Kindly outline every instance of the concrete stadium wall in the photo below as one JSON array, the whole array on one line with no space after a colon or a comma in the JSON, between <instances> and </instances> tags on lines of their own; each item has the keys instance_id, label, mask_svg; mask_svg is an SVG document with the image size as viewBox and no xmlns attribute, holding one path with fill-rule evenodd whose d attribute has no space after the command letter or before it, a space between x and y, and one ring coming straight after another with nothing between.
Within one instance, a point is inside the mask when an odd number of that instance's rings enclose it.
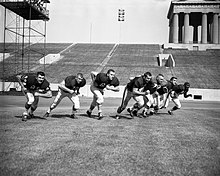
<instances>
[{"instance_id":1,"label":"concrete stadium wall","mask_svg":"<svg viewBox=\"0 0 220 176\"><path fill-rule=\"evenodd\" d=\"M220 45L218 44L199 44L195 43L187 44L178 43L180 44L174 43L165 43L164 45L163 43L163 48L166 49L172 48L173 49L182 49L195 50L204 51L208 49L220 49Z\"/></svg>"},{"instance_id":2,"label":"concrete stadium wall","mask_svg":"<svg viewBox=\"0 0 220 176\"><path fill-rule=\"evenodd\" d=\"M10 55L10 53L5 53L5 56L4 55L4 53L0 53L0 62L4 61L3 60L3 56L4 57L6 57L4 59L7 59Z\"/></svg>"},{"instance_id":3,"label":"concrete stadium wall","mask_svg":"<svg viewBox=\"0 0 220 176\"><path fill-rule=\"evenodd\" d=\"M181 100L186 100L205 101L220 101L220 89L202 89L190 88L189 94L190 92L193 96L186 99L181 95L179 98ZM21 89L18 83L9 82L5 82L3 86L3 82L0 82L0 91L2 92L4 86L4 91L10 91L11 87L12 89L16 89L16 91L21 91ZM106 90L104 93L105 97L110 97L121 98L123 94L125 86L120 86L120 90L119 92L115 92ZM90 90L90 85L87 85L80 89L81 96L92 97L93 95ZM50 86L52 91L57 91L58 89L58 84L54 84L52 82Z\"/></svg>"}]
</instances>

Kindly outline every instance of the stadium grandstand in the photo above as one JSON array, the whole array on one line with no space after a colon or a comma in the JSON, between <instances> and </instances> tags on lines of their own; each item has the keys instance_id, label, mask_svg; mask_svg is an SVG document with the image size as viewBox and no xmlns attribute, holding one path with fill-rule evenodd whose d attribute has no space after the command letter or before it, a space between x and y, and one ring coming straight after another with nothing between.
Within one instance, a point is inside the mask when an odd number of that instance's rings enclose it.
<instances>
[{"instance_id":1,"label":"stadium grandstand","mask_svg":"<svg viewBox=\"0 0 220 176\"><path fill-rule=\"evenodd\" d=\"M186 49L162 49L160 45L150 44L93 44L79 43L75 44L69 43L46 43L46 54L60 54L59 60L45 65L39 63L39 55L37 51L41 49L44 44L38 44L31 45L35 52L30 52L30 61L24 58L23 64L25 69L29 66L32 73L38 70L42 70L46 67L45 71L50 82L57 83L62 80L65 76L79 72L81 72L85 75L86 79L90 79L90 72L95 70L106 72L109 68L113 68L116 72L123 86L127 83L129 77L142 74L146 71L150 71L154 75L161 73L165 75L168 80L172 76L177 76L180 82L190 81L193 88L214 89L220 89L220 74L218 70L220 70L220 50L194 51L190 51ZM14 81L13 75L22 72L21 65L22 60L14 60L13 51L13 43L12 48L8 50L10 56L5 61L5 81ZM171 54L175 62L175 67L171 66L169 67L165 66L167 62L163 62L163 66L159 66L158 61L158 54ZM2 44L0 44L0 50L2 50ZM1 72L1 80L3 78ZM102 64L104 60L106 63ZM1 63L0 62L2 68L2 61Z\"/></svg>"},{"instance_id":2,"label":"stadium grandstand","mask_svg":"<svg viewBox=\"0 0 220 176\"><path fill-rule=\"evenodd\" d=\"M91 71L104 72L111 68L115 70L122 86L126 85L130 77L142 74L148 70L155 76L161 72L167 80L173 76L177 76L179 84L187 81L191 83L191 88L198 89L220 89L220 63L220 34L218 34L216 26L218 26L215 13L219 13L219 8L209 8L211 4L215 7L219 6L219 2L197 1L172 1L168 12L169 26L169 42L162 44L139 44L111 43L107 44L99 43L54 43L32 42L29 35L29 43L18 41L8 43L7 41L0 43L0 74L1 82L16 82L15 74L24 73L34 73L40 70L45 72L49 81L54 84L58 83L70 74L75 74L79 72L83 73L88 83L91 81L90 76ZM34 19L46 21L49 20L48 11L45 5L51 1L43 1L43 11L36 8L36 4L20 1L20 3L25 3L27 9L22 9L27 11L30 9L34 10ZM16 8L6 1L2 1L1 4L26 19L30 19L31 14L27 14L20 13L21 8ZM207 17L213 21L213 30L207 30L204 26L211 25ZM2 86L2 91L8 90L8 86ZM190 31L189 25L194 26L193 31ZM191 16L187 16L189 10L192 10ZM187 12L178 11L179 7ZM198 5L206 9L197 9ZM197 14L194 9L202 11ZM16 22L16 30L20 29ZM210 11L208 14L204 13L208 10ZM46 37L43 33L41 37ZM197 26L201 26L200 30ZM184 27L184 31L180 30ZM189 33L193 33L192 37ZM16 37L20 37L16 33ZM189 7L185 9L182 7ZM194 19L200 19L199 21Z\"/></svg>"}]
</instances>

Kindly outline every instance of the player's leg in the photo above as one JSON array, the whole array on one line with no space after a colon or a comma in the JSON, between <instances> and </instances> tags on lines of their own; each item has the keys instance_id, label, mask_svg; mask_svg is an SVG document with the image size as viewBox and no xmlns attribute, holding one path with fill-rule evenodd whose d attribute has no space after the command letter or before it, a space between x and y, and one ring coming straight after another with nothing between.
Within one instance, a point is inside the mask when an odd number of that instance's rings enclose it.
<instances>
[{"instance_id":1,"label":"player's leg","mask_svg":"<svg viewBox=\"0 0 220 176\"><path fill-rule=\"evenodd\" d=\"M93 94L93 99L90 105L90 107L86 112L89 117L91 117L92 112L95 107L96 107L96 103L97 97L94 92L95 88L93 85L93 83L90 87L90 90Z\"/></svg>"},{"instance_id":2,"label":"player's leg","mask_svg":"<svg viewBox=\"0 0 220 176\"><path fill-rule=\"evenodd\" d=\"M153 98L152 94L149 94L144 97L145 103L144 108L142 113L143 117L147 117L148 114L152 114L150 112L150 108L152 107L154 102L154 98Z\"/></svg>"},{"instance_id":3,"label":"player's leg","mask_svg":"<svg viewBox=\"0 0 220 176\"><path fill-rule=\"evenodd\" d=\"M39 97L34 96L36 97L34 97L34 102L32 104L30 110L29 108L29 113L28 113L30 118L33 118L34 116L34 114L33 114L36 109L37 109L39 101Z\"/></svg>"},{"instance_id":4,"label":"player's leg","mask_svg":"<svg viewBox=\"0 0 220 176\"><path fill-rule=\"evenodd\" d=\"M98 109L98 113L99 119L98 117L99 121L103 116L102 114L102 110L101 108L104 101L103 92L103 91L97 88L92 85L91 85L90 89L93 94L93 100L88 111L87 109L87 112L86 112L89 117L91 117L91 114L93 110L96 106L97 104Z\"/></svg>"},{"instance_id":5,"label":"player's leg","mask_svg":"<svg viewBox=\"0 0 220 176\"><path fill-rule=\"evenodd\" d=\"M152 112L156 114L158 111L161 103L160 98L161 100L161 96L158 92L154 92L153 95L154 100L153 107L154 110Z\"/></svg>"},{"instance_id":6,"label":"player's leg","mask_svg":"<svg viewBox=\"0 0 220 176\"><path fill-rule=\"evenodd\" d=\"M73 104L72 109L72 113L70 117L74 119L77 119L76 114L77 112L80 108L80 103L78 95L72 94L74 95L70 95L70 93L68 97L72 102Z\"/></svg>"},{"instance_id":7,"label":"player's leg","mask_svg":"<svg viewBox=\"0 0 220 176\"><path fill-rule=\"evenodd\" d=\"M133 95L133 98L136 102L133 106L132 108L128 108L128 112L130 113L131 117L136 116L137 116L137 114L138 110L139 110L144 107L145 103L145 101L143 97L144 96L137 96Z\"/></svg>"},{"instance_id":8,"label":"player's leg","mask_svg":"<svg viewBox=\"0 0 220 176\"><path fill-rule=\"evenodd\" d=\"M119 113L120 114L127 106L130 100L133 95L133 93L129 91L128 90L125 98L122 104L122 106L121 106L117 109L117 113Z\"/></svg>"},{"instance_id":9,"label":"player's leg","mask_svg":"<svg viewBox=\"0 0 220 176\"><path fill-rule=\"evenodd\" d=\"M32 92L27 92L26 96L27 94L27 102L25 104L25 111L22 116L22 121L26 121L28 117L28 112L31 107L31 106L35 99L34 100L34 96Z\"/></svg>"},{"instance_id":10,"label":"player's leg","mask_svg":"<svg viewBox=\"0 0 220 176\"><path fill-rule=\"evenodd\" d=\"M55 109L57 106L66 95L67 97L67 92L66 94L63 90L59 89L58 88L58 92L53 102L50 106L49 108L43 117L45 118L49 117L49 115L53 109Z\"/></svg>"},{"instance_id":11,"label":"player's leg","mask_svg":"<svg viewBox=\"0 0 220 176\"><path fill-rule=\"evenodd\" d=\"M169 94L167 92L165 99L163 103L163 106L159 109L165 108L166 109L169 105L170 100L171 102L171 98Z\"/></svg>"},{"instance_id":12,"label":"player's leg","mask_svg":"<svg viewBox=\"0 0 220 176\"><path fill-rule=\"evenodd\" d=\"M174 101L175 106L170 110L168 110L168 112L171 116L173 113L173 111L175 111L181 108L181 104L179 99L177 98L172 98L173 103Z\"/></svg>"},{"instance_id":13,"label":"player's leg","mask_svg":"<svg viewBox=\"0 0 220 176\"><path fill-rule=\"evenodd\" d=\"M102 92L100 91L99 91L96 93L97 97L97 101L96 101L98 109L98 120L101 120L103 118L102 109L102 105L104 101L104 97Z\"/></svg>"},{"instance_id":14,"label":"player's leg","mask_svg":"<svg viewBox=\"0 0 220 176\"><path fill-rule=\"evenodd\" d=\"M93 95L93 99L88 110L86 112L89 117L91 117L92 112L96 106L96 104L97 98L95 94Z\"/></svg>"}]
</instances>

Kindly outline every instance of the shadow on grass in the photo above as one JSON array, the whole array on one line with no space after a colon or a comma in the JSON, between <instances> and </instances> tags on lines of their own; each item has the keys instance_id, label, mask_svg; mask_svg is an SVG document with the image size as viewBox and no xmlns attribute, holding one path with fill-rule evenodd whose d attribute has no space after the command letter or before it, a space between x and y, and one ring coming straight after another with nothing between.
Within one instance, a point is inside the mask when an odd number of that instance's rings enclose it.
<instances>
[{"instance_id":1,"label":"shadow on grass","mask_svg":"<svg viewBox=\"0 0 220 176\"><path fill-rule=\"evenodd\" d=\"M129 116L122 115L118 115L117 114L118 118L119 119L123 119L130 120L135 119ZM116 116L116 115L111 115L112 116L108 116L114 119L117 119Z\"/></svg>"},{"instance_id":2,"label":"shadow on grass","mask_svg":"<svg viewBox=\"0 0 220 176\"><path fill-rule=\"evenodd\" d=\"M33 116L32 118L28 117L28 120L35 119L47 120L45 118L38 116ZM22 118L22 116L14 116L17 118Z\"/></svg>"},{"instance_id":3,"label":"shadow on grass","mask_svg":"<svg viewBox=\"0 0 220 176\"><path fill-rule=\"evenodd\" d=\"M70 114L53 114L49 117L54 118L66 118L66 117L70 118Z\"/></svg>"},{"instance_id":4,"label":"shadow on grass","mask_svg":"<svg viewBox=\"0 0 220 176\"><path fill-rule=\"evenodd\" d=\"M158 116L163 115L165 115L172 116L167 113L169 112L159 112L155 114L152 115Z\"/></svg>"},{"instance_id":5,"label":"shadow on grass","mask_svg":"<svg viewBox=\"0 0 220 176\"><path fill-rule=\"evenodd\" d=\"M93 116L92 114L90 118L86 113L85 113L81 114L78 114L78 116L85 117L91 119L95 119L96 121L98 117L99 116L94 114Z\"/></svg>"}]
</instances>

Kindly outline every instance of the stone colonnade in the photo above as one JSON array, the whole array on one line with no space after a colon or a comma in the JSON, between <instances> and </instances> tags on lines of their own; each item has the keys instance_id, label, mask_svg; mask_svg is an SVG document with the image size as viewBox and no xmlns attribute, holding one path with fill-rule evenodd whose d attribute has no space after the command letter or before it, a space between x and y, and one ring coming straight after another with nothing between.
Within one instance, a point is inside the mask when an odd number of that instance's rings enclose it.
<instances>
[{"instance_id":1,"label":"stone colonnade","mask_svg":"<svg viewBox=\"0 0 220 176\"><path fill-rule=\"evenodd\" d=\"M168 15L169 23L169 43L200 43L205 44L209 43L214 44L220 44L220 8L220 0L219 4L215 3L214 4L205 2L205 4L201 2L199 3L191 3L187 2L171 2L171 4Z\"/></svg>"}]
</instances>

